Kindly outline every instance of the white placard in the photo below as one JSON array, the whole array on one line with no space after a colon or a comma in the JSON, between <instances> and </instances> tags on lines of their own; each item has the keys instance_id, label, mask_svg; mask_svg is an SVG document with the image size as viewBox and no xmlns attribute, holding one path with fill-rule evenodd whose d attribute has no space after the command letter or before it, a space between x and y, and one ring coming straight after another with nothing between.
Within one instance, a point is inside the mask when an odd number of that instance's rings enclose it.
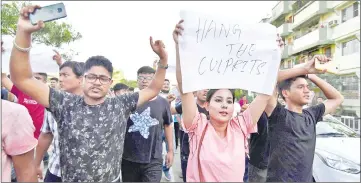
<instances>
[{"instance_id":1,"label":"white placard","mask_svg":"<svg viewBox=\"0 0 361 183\"><path fill-rule=\"evenodd\" d=\"M180 11L180 17L184 20L183 24L184 30L182 35L179 39L179 44L182 74L183 91L186 93L204 89L217 89L221 88L238 89L236 88L244 89L259 93L271 95L274 88L281 59L281 53L276 41L277 37L277 32L276 27L270 24L262 23L248 24L250 23L244 23L240 20L234 20L206 15L188 11Z\"/></svg>"},{"instance_id":2,"label":"white placard","mask_svg":"<svg viewBox=\"0 0 361 183\"><path fill-rule=\"evenodd\" d=\"M55 54L52 47L47 46L42 44L34 44L33 47L30 52L30 59L31 67L33 72L57 73L59 72L59 67L56 63L52 58ZM9 73L9 64L13 43L14 38L10 36L2 35L2 39L4 42L4 46L5 51L2 55L2 65L1 69L2 73Z\"/></svg>"}]
</instances>

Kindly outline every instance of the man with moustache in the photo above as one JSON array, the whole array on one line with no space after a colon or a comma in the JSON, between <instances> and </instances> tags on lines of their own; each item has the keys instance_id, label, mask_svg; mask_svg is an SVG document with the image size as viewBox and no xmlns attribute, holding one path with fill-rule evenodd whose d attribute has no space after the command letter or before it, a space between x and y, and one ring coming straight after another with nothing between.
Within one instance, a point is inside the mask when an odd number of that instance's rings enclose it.
<instances>
[{"instance_id":1,"label":"man with moustache","mask_svg":"<svg viewBox=\"0 0 361 183\"><path fill-rule=\"evenodd\" d=\"M84 71L83 96L76 95L62 91L58 91L35 79L33 76L29 60L29 52L31 48L31 34L43 28L45 25L41 20L34 26L29 19L29 15L41 7L30 5L21 9L17 25L17 29L13 48L10 61L10 74L14 84L50 111L58 124L60 155L60 163L62 175L62 181L67 182L105 182L122 181L120 177L126 122L130 114L147 102L157 96L162 87L164 81L168 60L168 55L164 48L163 42L159 40L154 42L151 36L149 40L151 48L160 58L157 70L152 81L149 86L138 92L110 98L106 96L113 81L112 79L113 69L112 62L103 56L95 56L91 57L85 62Z\"/></svg>"}]
</instances>

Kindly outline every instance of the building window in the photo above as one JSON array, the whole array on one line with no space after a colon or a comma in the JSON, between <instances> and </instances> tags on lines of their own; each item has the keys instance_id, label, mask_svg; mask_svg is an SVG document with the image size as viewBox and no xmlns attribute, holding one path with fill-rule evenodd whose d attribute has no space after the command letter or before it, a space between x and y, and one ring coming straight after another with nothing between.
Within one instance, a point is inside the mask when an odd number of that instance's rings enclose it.
<instances>
[{"instance_id":1,"label":"building window","mask_svg":"<svg viewBox=\"0 0 361 183\"><path fill-rule=\"evenodd\" d=\"M292 61L288 61L288 68L292 68L293 66Z\"/></svg>"},{"instance_id":2,"label":"building window","mask_svg":"<svg viewBox=\"0 0 361 183\"><path fill-rule=\"evenodd\" d=\"M327 47L326 49L325 47L325 54L328 58L332 58L331 47Z\"/></svg>"},{"instance_id":3,"label":"building window","mask_svg":"<svg viewBox=\"0 0 361 183\"><path fill-rule=\"evenodd\" d=\"M358 16L359 4L359 2L354 2L356 3L352 3L354 4L342 10L342 23L347 21L348 20Z\"/></svg>"},{"instance_id":4,"label":"building window","mask_svg":"<svg viewBox=\"0 0 361 183\"><path fill-rule=\"evenodd\" d=\"M290 16L286 21L286 23L293 23L293 16Z\"/></svg>"},{"instance_id":5,"label":"building window","mask_svg":"<svg viewBox=\"0 0 361 183\"><path fill-rule=\"evenodd\" d=\"M358 99L360 95L359 86L359 78L355 75L352 75L348 76L343 76L340 78L341 80L342 85L341 89L341 93L343 94L346 99Z\"/></svg>"},{"instance_id":6,"label":"building window","mask_svg":"<svg viewBox=\"0 0 361 183\"><path fill-rule=\"evenodd\" d=\"M360 51L359 48L360 50L360 41L356 40L358 39L355 39L351 40L347 42L342 43L342 56L345 56L351 54L356 53Z\"/></svg>"}]
</instances>

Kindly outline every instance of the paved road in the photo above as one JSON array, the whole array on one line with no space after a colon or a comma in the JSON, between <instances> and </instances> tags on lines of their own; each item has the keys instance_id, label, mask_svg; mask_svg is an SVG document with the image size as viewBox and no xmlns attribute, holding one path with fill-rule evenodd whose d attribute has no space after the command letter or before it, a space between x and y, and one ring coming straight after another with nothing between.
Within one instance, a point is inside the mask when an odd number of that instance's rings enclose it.
<instances>
[{"instance_id":1,"label":"paved road","mask_svg":"<svg viewBox=\"0 0 361 183\"><path fill-rule=\"evenodd\" d=\"M179 176L182 175L181 168L180 156L179 151L179 147L178 149L174 155L174 160L173 165L171 169L172 173L172 180L170 182L183 182L183 179ZM162 178L161 182L169 182L164 178L164 172Z\"/></svg>"},{"instance_id":2,"label":"paved road","mask_svg":"<svg viewBox=\"0 0 361 183\"><path fill-rule=\"evenodd\" d=\"M171 181L167 181L164 176L164 173L162 176L161 182L183 182L183 179L179 176L182 174L181 171L181 166L180 159L179 148L174 155L174 160L173 165L171 169L172 173L172 179ZM46 173L47 168L48 167L44 167L43 172L44 178ZM49 148L49 153L51 153L51 148ZM44 180L38 180L42 182Z\"/></svg>"}]
</instances>

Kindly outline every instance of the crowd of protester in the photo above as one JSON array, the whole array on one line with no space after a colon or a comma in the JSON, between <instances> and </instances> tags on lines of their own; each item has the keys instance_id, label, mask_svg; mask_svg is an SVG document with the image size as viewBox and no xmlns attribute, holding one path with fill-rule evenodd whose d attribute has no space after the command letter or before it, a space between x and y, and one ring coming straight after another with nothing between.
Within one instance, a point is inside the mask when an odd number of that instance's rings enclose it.
<instances>
[{"instance_id":1,"label":"crowd of protester","mask_svg":"<svg viewBox=\"0 0 361 183\"><path fill-rule=\"evenodd\" d=\"M28 6L21 10L13 49L4 51L11 51L10 66L10 75L2 74L2 182L15 181L36 182L40 179L46 182L160 182L163 174L168 181L173 180L175 175L172 169L174 154L179 153L183 182L272 182L277 181L308 182L312 181L312 167L316 141L315 126L322 116L331 112L343 102L343 96L332 86L317 76L326 72L315 69L315 61L325 63L332 60L323 55L317 55L310 59L303 66L279 71L273 95L257 94L253 101L248 101L246 96L236 99L234 89L207 89L189 93L182 93L182 74L187 72L181 70L178 42L178 37L183 31L182 21L177 23L173 32L173 36L176 49L176 73L177 83L171 83L165 77L168 66L168 54L162 41L150 39L150 47L160 57L151 66L141 66L137 72L137 92L131 87L112 79L113 69L112 62L104 56L92 56L84 62L72 61L63 61L59 53L55 52L52 60L59 65L59 77L48 78L47 73L32 72L29 56L31 45L31 35L44 27L43 21L33 26L28 19L29 15L37 6ZM310 101L309 81L321 89L328 100L318 99L317 105L305 107ZM284 43L280 37L275 42L282 50ZM48 168L43 176L43 168ZM240 83L246 78L239 78Z\"/></svg>"}]
</instances>

